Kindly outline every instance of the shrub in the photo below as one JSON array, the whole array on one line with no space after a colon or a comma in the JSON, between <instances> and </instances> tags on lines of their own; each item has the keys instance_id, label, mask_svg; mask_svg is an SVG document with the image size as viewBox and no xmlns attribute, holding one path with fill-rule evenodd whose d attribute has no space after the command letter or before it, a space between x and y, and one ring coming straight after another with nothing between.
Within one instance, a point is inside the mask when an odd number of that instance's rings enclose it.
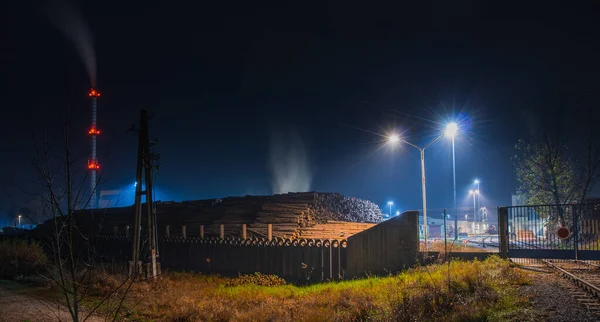
<instances>
[{"instance_id":1,"label":"shrub","mask_svg":"<svg viewBox=\"0 0 600 322\"><path fill-rule=\"evenodd\" d=\"M267 286L278 286L285 285L286 281L282 278L276 275L272 275L262 274L258 272L250 275L241 275L237 278L229 280L226 285L229 286L250 285Z\"/></svg>"},{"instance_id":2,"label":"shrub","mask_svg":"<svg viewBox=\"0 0 600 322\"><path fill-rule=\"evenodd\" d=\"M14 239L5 239L0 241L0 277L7 278L14 278L18 276L29 276L38 273L44 266L47 259L40 245L36 242L29 242L24 240Z\"/></svg>"}]
</instances>

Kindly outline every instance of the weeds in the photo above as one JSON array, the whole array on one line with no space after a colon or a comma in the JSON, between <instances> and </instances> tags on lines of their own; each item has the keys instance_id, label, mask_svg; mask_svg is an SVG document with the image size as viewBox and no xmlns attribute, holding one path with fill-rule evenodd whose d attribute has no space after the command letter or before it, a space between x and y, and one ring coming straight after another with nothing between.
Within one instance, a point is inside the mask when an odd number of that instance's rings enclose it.
<instances>
[{"instance_id":1,"label":"weeds","mask_svg":"<svg viewBox=\"0 0 600 322\"><path fill-rule=\"evenodd\" d=\"M35 242L29 242L22 240L12 239L0 240L0 277L12 279L21 276L30 276L35 275L43 269L47 259L40 245Z\"/></svg>"},{"instance_id":2,"label":"weeds","mask_svg":"<svg viewBox=\"0 0 600 322\"><path fill-rule=\"evenodd\" d=\"M467 321L482 320L495 321L532 320L536 318L534 311L528 309L528 300L520 296L515 286L531 283L524 271L511 269L509 262L501 259L497 256L492 256L483 261L452 261L412 268L399 274L382 277L371 276L367 278L302 286L288 285L281 277L257 273L230 278L186 272L165 272L159 280L152 282L138 281L132 287L122 312L128 320L179 321L424 321ZM0 244L0 262L3 268L8 267L24 270L22 262L32 267L36 267L45 260L38 245L5 241ZM116 303L111 291L123 284L124 276L96 270L90 276L87 292L95 299L108 297L111 302L100 303L99 311L104 314L113 315L110 307ZM16 259L20 265L12 267L6 264ZM93 302L86 303L90 308L99 304ZM450 271L453 277L448 279Z\"/></svg>"},{"instance_id":3,"label":"weeds","mask_svg":"<svg viewBox=\"0 0 600 322\"><path fill-rule=\"evenodd\" d=\"M152 283L136 283L131 295L136 304L135 318L142 320L175 321L406 321L425 320L429 321L504 320L516 319L528 306L527 300L519 296L514 286L529 283L527 276L519 271L511 269L508 262L494 255L483 261L452 261L449 265L453 277L449 288L447 284L447 264L439 264L414 268L397 275L302 286L289 285L276 276L257 274L228 278L191 273L165 273L160 281Z\"/></svg>"},{"instance_id":4,"label":"weeds","mask_svg":"<svg viewBox=\"0 0 600 322\"><path fill-rule=\"evenodd\" d=\"M278 286L285 285L286 283L285 279L275 275L270 275L262 274L258 272L250 275L241 275L237 278L228 280L226 284L228 286L236 286L252 284L252 285L277 287Z\"/></svg>"}]
</instances>

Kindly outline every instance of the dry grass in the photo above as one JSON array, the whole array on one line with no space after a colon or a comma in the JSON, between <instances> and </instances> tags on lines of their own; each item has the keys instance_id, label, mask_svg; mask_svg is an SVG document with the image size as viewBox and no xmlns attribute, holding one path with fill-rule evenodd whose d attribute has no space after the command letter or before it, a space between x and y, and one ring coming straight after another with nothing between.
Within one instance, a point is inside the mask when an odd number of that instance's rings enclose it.
<instances>
[{"instance_id":1,"label":"dry grass","mask_svg":"<svg viewBox=\"0 0 600 322\"><path fill-rule=\"evenodd\" d=\"M15 239L0 239L0 278L7 278L11 279L23 276L29 276L34 275L42 269L47 259L41 247L38 243Z\"/></svg>"},{"instance_id":2,"label":"dry grass","mask_svg":"<svg viewBox=\"0 0 600 322\"><path fill-rule=\"evenodd\" d=\"M130 319L161 321L410 321L421 320L436 321L511 320L518 315L521 321L528 305L526 300L519 297L514 286L528 283L527 277L517 270L510 269L508 262L494 255L484 261L465 262L454 261L449 264L435 265L415 268L395 276L367 278L333 283L326 283L303 287L279 283L278 277L259 275L245 276L233 279L190 273L165 273L160 280L153 283L141 282L134 286L127 303Z\"/></svg>"}]
</instances>

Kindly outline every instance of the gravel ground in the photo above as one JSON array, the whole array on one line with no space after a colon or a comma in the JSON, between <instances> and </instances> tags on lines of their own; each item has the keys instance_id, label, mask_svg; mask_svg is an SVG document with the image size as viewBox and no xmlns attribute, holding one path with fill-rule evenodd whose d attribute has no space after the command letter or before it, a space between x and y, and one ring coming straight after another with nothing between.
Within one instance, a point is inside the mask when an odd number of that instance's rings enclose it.
<instances>
[{"instance_id":1,"label":"gravel ground","mask_svg":"<svg viewBox=\"0 0 600 322\"><path fill-rule=\"evenodd\" d=\"M589 311L586 306L574 298L572 295L580 290L570 282L563 278L548 267L544 265L527 265L520 268L531 274L532 284L520 287L521 293L530 298L533 308L543 315L543 321L560 322L567 322L600 321L600 315Z\"/></svg>"},{"instance_id":2,"label":"gravel ground","mask_svg":"<svg viewBox=\"0 0 600 322\"><path fill-rule=\"evenodd\" d=\"M5 283L0 283L0 322L13 322L22 321L42 322L51 321L67 321L71 320L67 310L56 307L57 305L48 301L41 300L27 293L26 289L17 289L6 287ZM98 317L92 316L86 321L93 322L99 322L105 320Z\"/></svg>"}]
</instances>

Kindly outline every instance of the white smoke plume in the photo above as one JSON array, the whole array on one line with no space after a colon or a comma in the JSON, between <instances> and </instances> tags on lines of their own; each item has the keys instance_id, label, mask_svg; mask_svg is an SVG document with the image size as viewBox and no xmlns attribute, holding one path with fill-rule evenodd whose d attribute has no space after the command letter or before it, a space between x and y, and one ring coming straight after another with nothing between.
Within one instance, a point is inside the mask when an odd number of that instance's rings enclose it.
<instances>
[{"instance_id":1,"label":"white smoke plume","mask_svg":"<svg viewBox=\"0 0 600 322\"><path fill-rule=\"evenodd\" d=\"M307 152L300 136L296 131L289 131L284 133L283 131L274 131L271 133L270 148L270 169L272 173L272 189L274 194L293 192L303 192L310 191L312 179L312 173Z\"/></svg>"},{"instance_id":2,"label":"white smoke plume","mask_svg":"<svg viewBox=\"0 0 600 322\"><path fill-rule=\"evenodd\" d=\"M92 87L96 87L96 72L97 67L92 35L84 21L82 14L74 5L66 0L56 0L52 1L48 1L44 11L50 21L68 37L74 44L79 55L83 62L89 77Z\"/></svg>"}]
</instances>

